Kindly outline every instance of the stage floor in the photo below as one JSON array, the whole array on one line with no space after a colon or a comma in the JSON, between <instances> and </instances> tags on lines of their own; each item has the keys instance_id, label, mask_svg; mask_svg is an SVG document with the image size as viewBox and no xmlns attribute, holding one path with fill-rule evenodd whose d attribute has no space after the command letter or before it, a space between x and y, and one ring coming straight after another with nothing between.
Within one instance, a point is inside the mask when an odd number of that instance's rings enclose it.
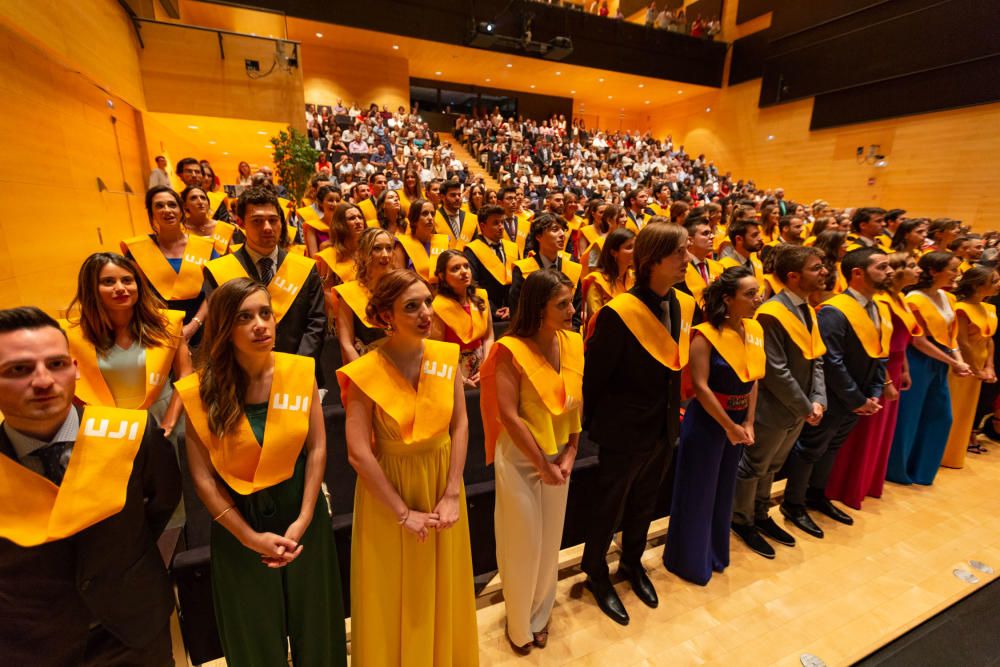
<instances>
[{"instance_id":1,"label":"stage floor","mask_svg":"<svg viewBox=\"0 0 1000 667\"><path fill-rule=\"evenodd\" d=\"M968 562L975 559L1000 570L1000 447L992 447L988 454L970 457L964 470L941 469L934 487L904 487L887 483L883 499L866 499L863 511L853 512L854 526L845 526L815 514L827 537L814 539L786 525L799 541L795 549L775 545L777 557L769 562L734 540L730 567L704 587L689 584L666 572L660 561L666 519L654 525L644 560L660 596L660 608L650 610L635 598L626 582L615 586L631 614L631 624L625 628L604 617L583 585L584 578L577 568L581 547L565 550L548 647L523 658L513 655L504 637L504 610L496 581L479 598L480 663L485 666L522 665L563 665L605 667L660 665L799 665L802 653L814 654L831 666L852 664L997 577L974 570ZM975 574L981 583L967 584L952 574L959 567ZM208 663L214 667L226 664L221 660ZM775 507L771 515L784 522Z\"/></svg>"}]
</instances>

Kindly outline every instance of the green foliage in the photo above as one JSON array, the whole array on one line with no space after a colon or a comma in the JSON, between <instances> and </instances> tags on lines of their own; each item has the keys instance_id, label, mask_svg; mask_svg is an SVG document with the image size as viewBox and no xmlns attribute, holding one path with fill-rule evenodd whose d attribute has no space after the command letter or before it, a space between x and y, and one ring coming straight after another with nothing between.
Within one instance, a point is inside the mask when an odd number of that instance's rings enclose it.
<instances>
[{"instance_id":1,"label":"green foliage","mask_svg":"<svg viewBox=\"0 0 1000 667\"><path fill-rule=\"evenodd\" d=\"M289 126L288 132L282 131L276 138L272 138L271 142L274 148L273 157L276 170L281 182L297 202L301 202L315 169L315 164L321 152L310 146L307 136Z\"/></svg>"}]
</instances>

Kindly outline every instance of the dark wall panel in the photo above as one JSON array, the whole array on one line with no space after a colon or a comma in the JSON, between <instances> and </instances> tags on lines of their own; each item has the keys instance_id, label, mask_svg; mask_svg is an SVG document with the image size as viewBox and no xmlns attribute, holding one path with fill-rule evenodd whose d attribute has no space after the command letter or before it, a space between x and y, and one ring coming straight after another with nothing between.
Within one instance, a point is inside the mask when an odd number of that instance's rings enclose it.
<instances>
[{"instance_id":1,"label":"dark wall panel","mask_svg":"<svg viewBox=\"0 0 1000 667\"><path fill-rule=\"evenodd\" d=\"M556 36L571 36L574 52L564 59L566 63L650 77L717 87L721 85L726 49L726 44L653 29L623 21L615 21L579 11L527 0L470 0L464 3L453 0L371 0L367 2L300 0L242 0L243 5L281 11L290 16L458 45L466 44L476 21L495 20L498 34L520 37L525 15L532 16L532 36L535 41L547 42ZM515 51L504 51L520 55L526 55Z\"/></svg>"},{"instance_id":2,"label":"dark wall panel","mask_svg":"<svg viewBox=\"0 0 1000 667\"><path fill-rule=\"evenodd\" d=\"M454 91L473 93L498 97L516 98L518 103L518 114L538 121L545 120L555 114L562 114L568 119L572 119L573 103L573 98L527 93L489 87L475 86L438 80L423 79L410 77L410 85L431 88L439 88Z\"/></svg>"},{"instance_id":3,"label":"dark wall panel","mask_svg":"<svg viewBox=\"0 0 1000 667\"><path fill-rule=\"evenodd\" d=\"M783 4L783 0L729 0L738 2L736 24L741 24L775 10L779 6Z\"/></svg>"},{"instance_id":4,"label":"dark wall panel","mask_svg":"<svg viewBox=\"0 0 1000 667\"><path fill-rule=\"evenodd\" d=\"M806 47L770 57L765 61L760 104L764 106L836 91L1000 54L1000 42L997 38L998 4L979 0L949 0L823 41L813 41Z\"/></svg>"},{"instance_id":5,"label":"dark wall panel","mask_svg":"<svg viewBox=\"0 0 1000 667\"><path fill-rule=\"evenodd\" d=\"M816 96L810 128L816 130L845 125L1000 101L1000 56L992 57L859 87L844 91ZM984 131L993 131L984 127Z\"/></svg>"},{"instance_id":6,"label":"dark wall panel","mask_svg":"<svg viewBox=\"0 0 1000 667\"><path fill-rule=\"evenodd\" d=\"M772 22L772 27L776 36L782 36L811 28L823 23L835 20L875 5L894 2L890 0L794 0L782 3L780 10L776 10Z\"/></svg>"},{"instance_id":7,"label":"dark wall panel","mask_svg":"<svg viewBox=\"0 0 1000 667\"><path fill-rule=\"evenodd\" d=\"M703 20L721 19L722 15L723 0L698 0L686 8L685 12L689 23L700 15Z\"/></svg>"},{"instance_id":8,"label":"dark wall panel","mask_svg":"<svg viewBox=\"0 0 1000 667\"><path fill-rule=\"evenodd\" d=\"M728 84L733 85L761 77L763 72L763 63L769 52L769 30L765 29L737 40L733 44L733 50Z\"/></svg>"}]
</instances>

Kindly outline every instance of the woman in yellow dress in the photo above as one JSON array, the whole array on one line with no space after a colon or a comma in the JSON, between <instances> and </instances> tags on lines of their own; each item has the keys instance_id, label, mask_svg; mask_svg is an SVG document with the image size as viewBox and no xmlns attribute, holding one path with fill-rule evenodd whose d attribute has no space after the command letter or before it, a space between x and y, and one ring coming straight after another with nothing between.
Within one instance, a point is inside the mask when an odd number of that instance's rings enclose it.
<instances>
[{"instance_id":1,"label":"woman in yellow dress","mask_svg":"<svg viewBox=\"0 0 1000 667\"><path fill-rule=\"evenodd\" d=\"M368 320L367 307L371 294L380 279L393 268L393 248L395 241L389 233L379 228L369 228L364 231L358 241L357 270L355 279L333 287L337 297L336 332L344 364L350 362L384 342L385 330Z\"/></svg>"},{"instance_id":2,"label":"woman in yellow dress","mask_svg":"<svg viewBox=\"0 0 1000 667\"><path fill-rule=\"evenodd\" d=\"M486 290L478 288L474 281L468 260L462 252L455 250L446 250L438 256L435 273L438 291L433 303L434 312L431 339L459 344L460 351L460 367L465 385L470 388L479 387L480 367L494 342L491 310Z\"/></svg>"},{"instance_id":3,"label":"woman in yellow dress","mask_svg":"<svg viewBox=\"0 0 1000 667\"><path fill-rule=\"evenodd\" d=\"M587 274L583 281L585 303L584 322L588 321L607 303L615 296L628 290L634 285L634 275L632 271L635 240L635 233L626 228L618 228L606 237L596 269Z\"/></svg>"},{"instance_id":4,"label":"woman in yellow dress","mask_svg":"<svg viewBox=\"0 0 1000 667\"><path fill-rule=\"evenodd\" d=\"M507 638L513 650L521 655L546 646L558 575L558 555L563 531L569 480L577 453L581 423L582 380L584 361L582 337L573 330L573 284L557 269L541 269L526 278L508 334L498 340L481 369L481 402L487 464L495 463L496 502L495 523L498 566L502 582L507 617Z\"/></svg>"},{"instance_id":5,"label":"woman in yellow dress","mask_svg":"<svg viewBox=\"0 0 1000 667\"><path fill-rule=\"evenodd\" d=\"M953 417L950 433L941 465L950 468L963 468L967 450L976 446L971 441L975 415L983 382L992 383L997 381L994 365L994 347L993 336L997 329L997 318L996 307L985 300L997 293L999 278L993 267L977 266L965 272L953 294L956 298L955 313L958 323L957 341L962 356L971 371L971 375L961 376L949 371L948 380Z\"/></svg>"},{"instance_id":6,"label":"woman in yellow dress","mask_svg":"<svg viewBox=\"0 0 1000 667\"><path fill-rule=\"evenodd\" d=\"M352 663L361 666L396 666L475 667L478 663L478 641L469 531L462 477L469 435L462 379L458 369L459 351L455 344L428 340L433 313L431 292L425 281L412 271L394 270L381 279L368 304L369 319L388 330L388 341L377 350L340 369L337 373L345 409L349 461L358 473L353 520L351 584L352 616Z\"/></svg>"}]
</instances>

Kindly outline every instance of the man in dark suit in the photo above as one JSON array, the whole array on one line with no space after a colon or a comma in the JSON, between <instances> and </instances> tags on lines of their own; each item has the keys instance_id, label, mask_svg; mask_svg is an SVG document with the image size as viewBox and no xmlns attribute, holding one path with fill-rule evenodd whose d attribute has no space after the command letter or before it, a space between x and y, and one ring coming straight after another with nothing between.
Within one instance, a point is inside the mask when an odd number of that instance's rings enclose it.
<instances>
[{"instance_id":1,"label":"man in dark suit","mask_svg":"<svg viewBox=\"0 0 1000 667\"><path fill-rule=\"evenodd\" d=\"M766 558L774 558L775 552L764 536L787 546L794 546L796 540L769 518L770 496L774 476L783 466L805 423L815 426L820 423L827 405L821 348L812 346L813 331L817 326L815 313L809 305L809 296L823 288L828 274L818 249L795 246L782 246L775 259L774 272L785 287L758 311L757 318L763 329L767 359L765 376L759 383L754 429L756 435L754 446L744 448L738 468L732 524L732 530L753 551Z\"/></svg>"},{"instance_id":2,"label":"man in dark suit","mask_svg":"<svg viewBox=\"0 0 1000 667\"><path fill-rule=\"evenodd\" d=\"M683 280L687 264L687 232L680 226L654 223L641 229L635 244L636 286L600 310L593 334L587 344L583 388L584 425L589 437L600 445L594 509L581 565L588 578L588 584L601 610L619 624L629 624L629 615L610 582L606 556L614 531L622 529L622 553L618 570L628 578L637 597L650 607L658 606L656 591L640 563L660 486L668 467L679 432L680 370L686 362L685 353L666 360L657 346L668 337L677 343L689 336L695 300L672 287ZM653 339L640 339L633 331L637 314L663 326ZM623 301L631 305L632 311L619 312L617 304Z\"/></svg>"},{"instance_id":3,"label":"man in dark suit","mask_svg":"<svg viewBox=\"0 0 1000 667\"><path fill-rule=\"evenodd\" d=\"M43 666L110 665L173 666L169 619L175 604L172 589L156 543L180 498L180 477L174 452L154 422L144 411L105 409L126 420L119 434L95 424L72 405L77 374L64 333L53 319L37 308L23 307L0 311L0 407L6 419L0 429L0 465L4 482L0 515L0 655L4 664ZM112 470L79 451L98 451L121 442L122 456L132 456L130 471L116 476ZM86 474L100 477L102 488L78 487L72 483ZM86 520L87 507L99 506L103 495L106 510ZM50 485L59 486L58 505L79 508L72 512L60 512ZM63 477L76 455L82 457L64 486ZM59 512L60 522L47 522L38 515L55 516ZM147 424L136 444L139 422ZM120 510L112 495L124 495ZM22 513L30 513L36 520L25 523ZM125 487L111 490L109 484Z\"/></svg>"},{"instance_id":4,"label":"man in dark suit","mask_svg":"<svg viewBox=\"0 0 1000 667\"><path fill-rule=\"evenodd\" d=\"M272 296L272 302L277 320L275 351L313 357L316 361L317 380L322 387L320 356L325 338L327 323L322 285L314 260L289 253L282 247L285 243L288 231L283 212L273 191L266 187L250 187L241 194L237 203L237 217L246 237L245 245L230 256L225 256L209 262L205 268L205 290L208 295L222 282L233 278L248 276L265 284ZM294 294L290 303L281 313L279 297L282 290Z\"/></svg>"},{"instance_id":5,"label":"man in dark suit","mask_svg":"<svg viewBox=\"0 0 1000 667\"><path fill-rule=\"evenodd\" d=\"M515 243L504 238L504 229L503 224L504 212L502 207L494 205L486 205L480 208L478 217L479 233L475 239L466 245L463 251L470 265L476 284L487 291L494 321L509 319L508 295L510 288L510 278L514 263L518 258L517 247Z\"/></svg>"},{"instance_id":6,"label":"man in dark suit","mask_svg":"<svg viewBox=\"0 0 1000 667\"><path fill-rule=\"evenodd\" d=\"M806 507L819 511L837 521L851 526L854 520L825 497L825 488L837 453L860 415L872 415L881 408L879 401L886 381L885 358L870 356L855 328L874 324L876 335L881 335L883 323L889 326L890 314L886 307L873 301L876 292L889 288L893 271L885 254L878 248L863 248L846 253L842 261L842 270L850 285L842 297L853 299L863 310L852 316L830 301L819 311L818 322L823 341L827 349L823 359L828 408L818 425L806 424L785 465L787 480L781 511L796 527L817 538L823 537L823 532L806 511Z\"/></svg>"}]
</instances>

